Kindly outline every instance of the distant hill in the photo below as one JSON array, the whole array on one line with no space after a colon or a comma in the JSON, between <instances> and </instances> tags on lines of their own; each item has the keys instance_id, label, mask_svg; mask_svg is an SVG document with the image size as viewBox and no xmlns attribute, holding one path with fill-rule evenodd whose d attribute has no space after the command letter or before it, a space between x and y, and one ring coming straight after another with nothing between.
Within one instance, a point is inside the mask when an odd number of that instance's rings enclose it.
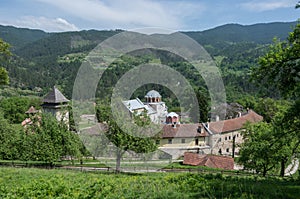
<instances>
[{"instance_id":1,"label":"distant hill","mask_svg":"<svg viewBox=\"0 0 300 199\"><path fill-rule=\"evenodd\" d=\"M69 32L55 33L50 33L50 36L43 38L34 42L28 44L16 50L16 54L24 58L29 59L36 57L49 56L60 56L71 53L75 53L89 51L91 50L98 44L102 41L118 33L120 31L108 31L104 30L102 31L92 30L84 31Z\"/></svg>"},{"instance_id":2,"label":"distant hill","mask_svg":"<svg viewBox=\"0 0 300 199\"><path fill-rule=\"evenodd\" d=\"M36 41L46 37L50 36L50 34L45 32L41 30L37 30L25 28L18 28L11 26L4 26L0 25L0 38L1 38L8 43L10 43L12 46L12 50L17 49L28 44Z\"/></svg>"},{"instance_id":3,"label":"distant hill","mask_svg":"<svg viewBox=\"0 0 300 199\"><path fill-rule=\"evenodd\" d=\"M263 44L271 43L274 37L276 37L282 40L286 39L287 33L292 31L297 22L276 22L272 23L263 23L251 25L227 24L203 31L194 31L182 32L194 39L202 45L212 45L218 47L229 43L248 42ZM28 45L27 48L31 48L33 43L38 42L34 46L44 45L49 46L49 43L58 42L57 44L61 45L71 41L85 40L81 45L88 45L95 44L115 34L120 31L114 31L106 30L108 31L87 30L75 32L51 33L47 33L41 30L30 29L26 28L18 28L11 26L6 26L0 25L0 38L11 44L13 50L24 48L23 50L27 50L25 46ZM67 40L61 40L61 38L67 38Z\"/></svg>"},{"instance_id":4,"label":"distant hill","mask_svg":"<svg viewBox=\"0 0 300 199\"><path fill-rule=\"evenodd\" d=\"M251 25L229 24L224 25L211 29L203 31L189 32L183 32L190 36L201 44L211 44L211 42L223 41L236 43L239 42L253 42L262 44L271 43L274 37L282 39L286 39L287 33L292 31L297 22L276 22L272 23L263 23Z\"/></svg>"}]
</instances>

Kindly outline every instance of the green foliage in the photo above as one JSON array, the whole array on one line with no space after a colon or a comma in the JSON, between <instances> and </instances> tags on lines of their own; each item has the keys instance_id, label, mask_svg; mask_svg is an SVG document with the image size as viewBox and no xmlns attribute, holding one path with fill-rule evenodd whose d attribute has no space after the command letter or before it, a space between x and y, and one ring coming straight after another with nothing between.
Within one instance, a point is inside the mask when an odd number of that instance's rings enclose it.
<instances>
[{"instance_id":1,"label":"green foliage","mask_svg":"<svg viewBox=\"0 0 300 199\"><path fill-rule=\"evenodd\" d=\"M29 116L24 113L31 107L29 106L33 106L37 109L41 108L40 107L40 103L41 103L39 98L19 97L12 97L10 98L4 98L1 100L0 101L0 107L2 110L4 114L4 116L10 123L17 124L21 124L22 121L27 117Z\"/></svg>"},{"instance_id":2,"label":"green foliage","mask_svg":"<svg viewBox=\"0 0 300 199\"><path fill-rule=\"evenodd\" d=\"M254 176L245 177L227 176L220 174L215 175L211 174L207 175L203 174L179 173L161 173L141 174L139 175L88 173L64 170L49 170L29 169L3 168L0 168L0 197L3 198L97 198L160 198L242 198L277 198L294 199L298 198L300 187L298 181L288 180L281 180L274 178L265 179Z\"/></svg>"},{"instance_id":3,"label":"green foliage","mask_svg":"<svg viewBox=\"0 0 300 199\"><path fill-rule=\"evenodd\" d=\"M45 33L46 32L40 30L36 30L25 28L18 28L11 26L4 26L0 25L0 38L1 38L8 43L10 43L12 46L12 51L13 51L24 46L25 45L36 41L42 38L49 36L51 34Z\"/></svg>"},{"instance_id":4,"label":"green foliage","mask_svg":"<svg viewBox=\"0 0 300 199\"><path fill-rule=\"evenodd\" d=\"M58 121L53 116L45 114L41 115L36 115L31 117L32 124L22 128L20 124L16 125L9 124L7 120L5 120L1 113L0 120L1 125L0 128L0 159L9 160L18 160L30 161L28 160L42 161L51 164L60 159L61 157L68 156L80 158L85 153L85 149L77 134L70 132L65 124L56 122Z\"/></svg>"},{"instance_id":5,"label":"green foliage","mask_svg":"<svg viewBox=\"0 0 300 199\"><path fill-rule=\"evenodd\" d=\"M83 147L78 136L68 130L67 126L62 122L57 122L56 118L52 116L47 114L43 114L39 120L39 116L32 118L33 124L26 127L26 134L24 133L22 137L24 141L22 145L24 148L24 154L21 158L21 160L37 160L52 163L60 159L61 157L66 156L81 157L81 148Z\"/></svg>"},{"instance_id":6,"label":"green foliage","mask_svg":"<svg viewBox=\"0 0 300 199\"><path fill-rule=\"evenodd\" d=\"M293 32L289 33L288 41L281 42L277 41L271 46L268 52L265 56L261 57L259 61L260 66L252 71L252 75L254 79L262 83L269 85L274 85L286 96L299 96L299 82L300 78L299 76L300 72L299 68L300 58L299 52L300 48L300 24L297 24Z\"/></svg>"},{"instance_id":7,"label":"green foliage","mask_svg":"<svg viewBox=\"0 0 300 199\"><path fill-rule=\"evenodd\" d=\"M252 69L252 78L266 85L277 88L284 96L295 100L289 108L287 103L279 104L270 99L265 99L262 103L258 103L257 107L265 113L265 120L270 123L268 128L261 126L257 126L249 127L248 132L252 127L259 132L256 136L262 136L261 141L252 140L250 139L255 138L255 133L246 135L247 139L242 148L242 153L243 153L241 161L245 163L252 159L247 160L248 153L252 150L255 152L254 148L251 149L251 145L258 145L258 147L269 147L268 151L274 149L263 162L268 163L270 167L274 162L269 160L276 160L275 164L281 163L281 170L280 175L283 176L285 165L292 156L298 153L300 143L299 134L300 127L299 124L299 110L297 110L299 105L300 77L299 63L300 56L299 52L300 48L300 24L298 23L289 35L288 40L282 42L275 40L274 44L270 46L269 50L265 55L260 58L259 62L260 66ZM265 166L264 173L266 172ZM255 168L256 166L251 167Z\"/></svg>"},{"instance_id":8,"label":"green foliage","mask_svg":"<svg viewBox=\"0 0 300 199\"><path fill-rule=\"evenodd\" d=\"M7 120L4 119L3 116L2 112L0 110L0 155L0 159L14 159L18 158L19 153L18 148L19 141L19 137L21 130L20 128L10 125Z\"/></svg>"},{"instance_id":9,"label":"green foliage","mask_svg":"<svg viewBox=\"0 0 300 199\"><path fill-rule=\"evenodd\" d=\"M9 80L8 73L4 67L2 66L3 62L7 61L8 58L11 54L9 50L10 46L9 44L5 42L0 38L0 60L1 64L0 69L0 85L5 85L9 83Z\"/></svg>"},{"instance_id":10,"label":"green foliage","mask_svg":"<svg viewBox=\"0 0 300 199\"><path fill-rule=\"evenodd\" d=\"M136 115L131 119L127 121L126 117L114 118L111 111L110 107L104 104L97 106L97 112L98 120L104 122L108 125L105 134L109 141L117 147L116 152L116 170L119 171L120 169L121 159L123 155L126 151L133 151L136 153L146 153L155 151L157 148L154 137L152 136L148 136L146 131L141 132L136 127L144 127L150 124L150 118L145 115ZM120 110L120 113L125 113L121 111L128 111L123 109L124 110ZM133 121L136 125L130 125ZM121 102L121 106L125 107ZM124 127L126 130L125 132Z\"/></svg>"},{"instance_id":11,"label":"green foliage","mask_svg":"<svg viewBox=\"0 0 300 199\"><path fill-rule=\"evenodd\" d=\"M298 152L300 143L298 134L293 127L289 126L285 122L286 114L290 114L290 107L284 107L279 111L275 113L270 123L262 122L254 124L247 124L244 132L242 132L245 141L241 145L239 161L241 163L248 169L252 169L259 173L261 173L265 176L267 172L280 165L280 176L284 176L285 169L287 162L291 160Z\"/></svg>"},{"instance_id":12,"label":"green foliage","mask_svg":"<svg viewBox=\"0 0 300 199\"><path fill-rule=\"evenodd\" d=\"M254 169L258 173L262 173L264 177L269 170L273 169L277 163L273 155L278 151L274 144L276 143L277 137L273 134L273 130L271 125L264 122L261 122L256 124L248 124L245 131L243 132L244 142L241 146L239 162L243 164L246 169Z\"/></svg>"},{"instance_id":13,"label":"green foliage","mask_svg":"<svg viewBox=\"0 0 300 199\"><path fill-rule=\"evenodd\" d=\"M0 85L6 85L10 82L9 81L8 73L5 68L1 67L0 68Z\"/></svg>"},{"instance_id":14,"label":"green foliage","mask_svg":"<svg viewBox=\"0 0 300 199\"><path fill-rule=\"evenodd\" d=\"M258 99L255 107L254 110L256 110L258 114L259 114L264 117L264 121L268 122L269 123L273 120L275 116L287 108L291 104L287 101L281 100L276 100L269 98L261 98L259 99Z\"/></svg>"}]
</instances>

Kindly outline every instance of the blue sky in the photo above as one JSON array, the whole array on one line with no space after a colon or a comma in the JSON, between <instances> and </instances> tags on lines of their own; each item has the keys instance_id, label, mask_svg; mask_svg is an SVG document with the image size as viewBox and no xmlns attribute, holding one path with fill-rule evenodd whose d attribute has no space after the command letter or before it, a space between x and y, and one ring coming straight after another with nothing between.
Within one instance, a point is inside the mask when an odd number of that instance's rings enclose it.
<instances>
[{"instance_id":1,"label":"blue sky","mask_svg":"<svg viewBox=\"0 0 300 199\"><path fill-rule=\"evenodd\" d=\"M19 27L25 27L45 30L48 32L54 32L69 31L87 29L124 29L128 30L138 28L155 27L174 30L203 30L229 23L237 23L245 25L258 23L275 22L279 21L284 22L296 21L300 15L300 9L294 9L297 1L293 0L246 0L242 1L224 0L216 0L214 1L204 0L123 0L0 0L0 24L5 25L13 25Z\"/></svg>"}]
</instances>

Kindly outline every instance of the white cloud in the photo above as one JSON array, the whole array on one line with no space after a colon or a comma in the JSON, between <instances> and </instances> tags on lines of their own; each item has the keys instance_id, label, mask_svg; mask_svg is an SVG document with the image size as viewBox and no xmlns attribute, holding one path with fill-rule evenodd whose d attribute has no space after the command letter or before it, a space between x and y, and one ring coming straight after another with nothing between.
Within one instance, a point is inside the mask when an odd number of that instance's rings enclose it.
<instances>
[{"instance_id":1,"label":"white cloud","mask_svg":"<svg viewBox=\"0 0 300 199\"><path fill-rule=\"evenodd\" d=\"M48 0L36 0L36 1L51 5L74 17L74 16L95 24L96 22L100 27L107 28L124 28L157 27L177 29L183 26L182 17L192 16L196 11L197 5L187 4L181 1L172 1L164 0L166 1L136 0L127 1L123 0L109 0L111 1L103 0L62 0L58 1Z\"/></svg>"},{"instance_id":2,"label":"white cloud","mask_svg":"<svg viewBox=\"0 0 300 199\"><path fill-rule=\"evenodd\" d=\"M30 28L35 29L40 29L49 32L54 32L71 31L75 31L79 30L75 25L70 23L64 19L60 18L52 18L40 17L28 16L24 16L17 20L13 23L15 26L22 27Z\"/></svg>"},{"instance_id":3,"label":"white cloud","mask_svg":"<svg viewBox=\"0 0 300 199\"><path fill-rule=\"evenodd\" d=\"M267 1L261 1L256 0L249 2L240 4L241 7L247 10L259 12L273 10L283 8L294 7L295 5L295 1L291 0Z\"/></svg>"}]
</instances>

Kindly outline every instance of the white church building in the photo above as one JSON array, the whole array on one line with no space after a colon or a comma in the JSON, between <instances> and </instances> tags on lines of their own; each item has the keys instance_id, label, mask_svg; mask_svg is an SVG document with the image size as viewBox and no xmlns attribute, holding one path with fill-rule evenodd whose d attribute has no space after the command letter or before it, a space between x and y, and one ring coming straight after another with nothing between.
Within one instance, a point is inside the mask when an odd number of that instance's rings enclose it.
<instances>
[{"instance_id":1,"label":"white church building","mask_svg":"<svg viewBox=\"0 0 300 199\"><path fill-rule=\"evenodd\" d=\"M168 114L167 107L163 101L161 96L157 91L153 90L150 90L145 96L145 101L147 102L143 102L138 98L134 99L125 101L123 101L123 103L131 113L138 114L136 115L146 112L147 114L150 118L153 123L160 124L165 123L167 115Z\"/></svg>"}]
</instances>

